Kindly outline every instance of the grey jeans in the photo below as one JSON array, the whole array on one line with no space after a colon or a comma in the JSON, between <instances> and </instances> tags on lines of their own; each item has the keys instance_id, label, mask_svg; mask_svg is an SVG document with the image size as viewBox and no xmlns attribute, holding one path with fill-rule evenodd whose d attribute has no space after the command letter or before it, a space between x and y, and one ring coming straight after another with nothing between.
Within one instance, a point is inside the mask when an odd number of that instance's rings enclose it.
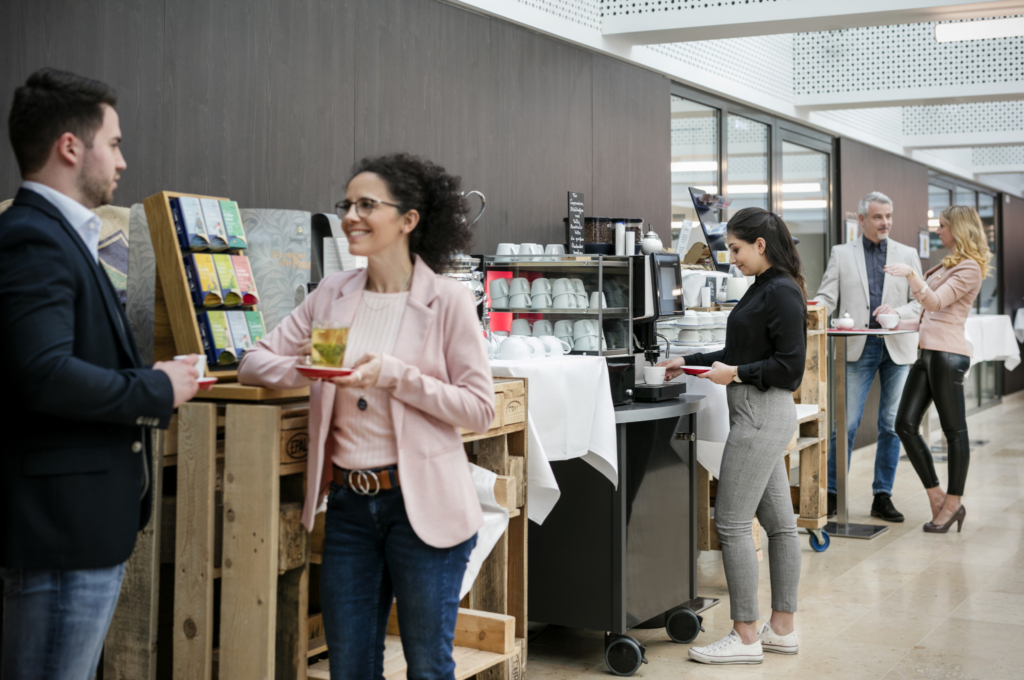
<instances>
[{"instance_id":1,"label":"grey jeans","mask_svg":"<svg viewBox=\"0 0 1024 680\"><path fill-rule=\"evenodd\" d=\"M722 547L724 565L730 597L732 621L759 621L757 590L759 575L758 563L752 536L752 520L755 515L768 533L772 604L774 611L796 612L801 555L783 452L796 430L797 416L791 392L775 387L763 393L752 385L730 384L727 388L730 423L730 431L724 450L715 508L715 522Z\"/></svg>"}]
</instances>

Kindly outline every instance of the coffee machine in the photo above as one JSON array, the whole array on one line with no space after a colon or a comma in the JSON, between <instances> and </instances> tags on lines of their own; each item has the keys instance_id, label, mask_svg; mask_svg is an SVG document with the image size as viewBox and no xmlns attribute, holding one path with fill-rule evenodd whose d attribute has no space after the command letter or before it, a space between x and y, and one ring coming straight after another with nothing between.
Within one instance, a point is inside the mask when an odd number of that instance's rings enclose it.
<instances>
[{"instance_id":1,"label":"coffee machine","mask_svg":"<svg viewBox=\"0 0 1024 680\"><path fill-rule=\"evenodd\" d=\"M685 311L679 254L655 253L641 257L644 261L634 265L633 298L633 308L634 352L638 355L635 360L643 359L654 366L663 358L657 330L657 323L666 319L683 316ZM684 383L665 383L661 385L650 386L641 384L634 387L634 398L638 401L658 401L674 399L687 391ZM668 340L663 339L666 350L666 359Z\"/></svg>"}]
</instances>

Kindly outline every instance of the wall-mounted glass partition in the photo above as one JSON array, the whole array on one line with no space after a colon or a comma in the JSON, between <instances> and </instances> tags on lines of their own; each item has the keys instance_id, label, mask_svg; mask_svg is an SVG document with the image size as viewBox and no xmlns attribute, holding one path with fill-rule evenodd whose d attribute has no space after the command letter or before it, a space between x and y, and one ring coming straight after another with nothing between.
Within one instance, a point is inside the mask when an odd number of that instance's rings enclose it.
<instances>
[{"instance_id":1,"label":"wall-mounted glass partition","mask_svg":"<svg viewBox=\"0 0 1024 680\"><path fill-rule=\"evenodd\" d=\"M676 96L671 96L671 154L672 248L675 249L680 230L684 221L697 222L697 216L688 190L690 186L705 188L708 193L716 194L720 191L719 110Z\"/></svg>"}]
</instances>

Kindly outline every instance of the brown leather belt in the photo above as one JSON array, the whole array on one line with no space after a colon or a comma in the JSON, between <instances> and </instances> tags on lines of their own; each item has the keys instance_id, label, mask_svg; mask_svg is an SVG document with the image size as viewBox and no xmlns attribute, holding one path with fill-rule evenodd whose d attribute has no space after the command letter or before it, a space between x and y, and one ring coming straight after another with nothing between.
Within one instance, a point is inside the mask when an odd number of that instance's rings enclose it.
<instances>
[{"instance_id":1,"label":"brown leather belt","mask_svg":"<svg viewBox=\"0 0 1024 680\"><path fill-rule=\"evenodd\" d=\"M334 483L344 488L348 488L359 495L374 496L382 490L391 490L400 486L397 467L392 467L375 470L346 470L334 465L333 470L333 479Z\"/></svg>"}]
</instances>

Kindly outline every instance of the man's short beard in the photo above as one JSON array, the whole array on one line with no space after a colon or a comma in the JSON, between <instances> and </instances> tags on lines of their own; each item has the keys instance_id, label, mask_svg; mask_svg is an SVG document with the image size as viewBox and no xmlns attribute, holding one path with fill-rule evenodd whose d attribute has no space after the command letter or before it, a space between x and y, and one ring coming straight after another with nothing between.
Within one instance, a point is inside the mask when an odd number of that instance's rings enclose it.
<instances>
[{"instance_id":1,"label":"man's short beard","mask_svg":"<svg viewBox=\"0 0 1024 680\"><path fill-rule=\"evenodd\" d=\"M77 187L84 200L94 207L106 205L112 202L112 195L111 182L107 179L102 177L93 170L94 165L91 161L89 154L86 154L82 172L78 177Z\"/></svg>"}]
</instances>

